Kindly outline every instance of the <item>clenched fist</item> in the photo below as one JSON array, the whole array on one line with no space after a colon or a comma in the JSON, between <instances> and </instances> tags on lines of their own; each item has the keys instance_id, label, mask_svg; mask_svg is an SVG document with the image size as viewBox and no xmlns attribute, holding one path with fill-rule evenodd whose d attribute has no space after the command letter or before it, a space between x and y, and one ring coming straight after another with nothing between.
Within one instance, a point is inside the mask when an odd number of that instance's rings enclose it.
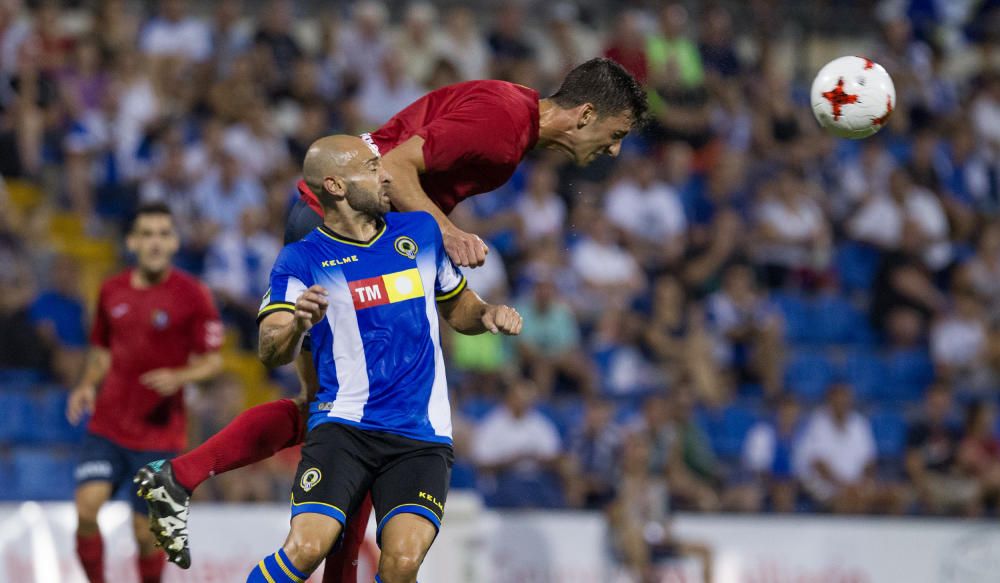
<instances>
[{"instance_id":1,"label":"clenched fist","mask_svg":"<svg viewBox=\"0 0 1000 583\"><path fill-rule=\"evenodd\" d=\"M494 334L517 335L521 332L523 321L520 315L514 308L504 305L489 305L484 313L482 317L482 323L488 331Z\"/></svg>"}]
</instances>

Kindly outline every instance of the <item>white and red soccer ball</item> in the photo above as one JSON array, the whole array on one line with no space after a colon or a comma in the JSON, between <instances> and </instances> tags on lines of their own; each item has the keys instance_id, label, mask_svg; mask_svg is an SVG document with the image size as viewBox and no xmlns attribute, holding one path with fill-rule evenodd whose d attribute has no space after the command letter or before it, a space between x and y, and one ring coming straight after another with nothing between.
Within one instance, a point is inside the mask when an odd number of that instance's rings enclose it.
<instances>
[{"instance_id":1,"label":"white and red soccer ball","mask_svg":"<svg viewBox=\"0 0 1000 583\"><path fill-rule=\"evenodd\" d=\"M855 56L844 56L831 61L820 70L812 84L810 96L813 113L820 125L835 136L854 139L861 139L875 134L886 124L896 105L896 94L892 79L883 67L867 58Z\"/></svg>"}]
</instances>

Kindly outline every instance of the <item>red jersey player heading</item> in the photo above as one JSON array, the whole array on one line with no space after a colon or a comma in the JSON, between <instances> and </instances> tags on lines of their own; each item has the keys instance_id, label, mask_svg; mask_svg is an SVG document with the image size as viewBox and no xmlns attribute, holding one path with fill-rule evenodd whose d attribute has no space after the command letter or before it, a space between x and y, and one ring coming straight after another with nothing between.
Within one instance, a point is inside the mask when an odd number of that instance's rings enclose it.
<instances>
[{"instance_id":1,"label":"red jersey player heading","mask_svg":"<svg viewBox=\"0 0 1000 583\"><path fill-rule=\"evenodd\" d=\"M179 245L169 208L161 204L140 207L126 244L137 257L137 266L105 281L101 288L91 338L91 345L81 383L71 393L66 416L75 424L92 412L76 472L76 505L78 514L77 551L90 583L103 582L103 547L97 523L98 509L144 465L185 448L186 422L182 388L188 383L209 379L221 369L221 358L217 352L222 340L222 326L207 289L191 276L170 267ZM165 559L149 529L144 500L133 496L134 530L140 553L139 568L143 581L159 581Z\"/></svg>"},{"instance_id":2,"label":"red jersey player heading","mask_svg":"<svg viewBox=\"0 0 1000 583\"><path fill-rule=\"evenodd\" d=\"M527 152L536 147L561 151L577 164L583 166L604 154L618 156L623 138L645 117L647 108L645 93L636 80L616 62L600 58L585 62L569 72L558 92L544 99L535 90L505 81L489 80L465 82L435 90L404 109L376 131L362 136L383 158L384 165L393 177L392 204L399 211L423 210L432 213L441 228L448 255L460 266L479 266L485 261L486 248L478 236L460 231L447 217L456 204L470 196L494 190L508 181ZM318 213L322 212L315 196L302 181L298 184L303 199Z\"/></svg>"}]
</instances>

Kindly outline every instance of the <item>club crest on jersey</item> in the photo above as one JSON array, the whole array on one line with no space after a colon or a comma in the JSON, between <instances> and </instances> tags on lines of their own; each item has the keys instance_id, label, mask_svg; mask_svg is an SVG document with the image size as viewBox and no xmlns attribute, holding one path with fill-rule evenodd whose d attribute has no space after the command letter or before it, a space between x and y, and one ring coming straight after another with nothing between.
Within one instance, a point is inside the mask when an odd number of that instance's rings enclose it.
<instances>
[{"instance_id":1,"label":"club crest on jersey","mask_svg":"<svg viewBox=\"0 0 1000 583\"><path fill-rule=\"evenodd\" d=\"M162 330L168 326L169 322L169 315L165 310L159 309L153 309L151 316L151 323L155 329Z\"/></svg>"},{"instance_id":2,"label":"club crest on jersey","mask_svg":"<svg viewBox=\"0 0 1000 583\"><path fill-rule=\"evenodd\" d=\"M313 467L305 471L300 478L300 486L304 492L308 492L320 482L322 478L322 472L317 468Z\"/></svg>"},{"instance_id":3,"label":"club crest on jersey","mask_svg":"<svg viewBox=\"0 0 1000 583\"><path fill-rule=\"evenodd\" d=\"M410 259L415 259L418 251L418 247L414 240L406 236L400 236L395 240L394 247L397 252Z\"/></svg>"}]
</instances>

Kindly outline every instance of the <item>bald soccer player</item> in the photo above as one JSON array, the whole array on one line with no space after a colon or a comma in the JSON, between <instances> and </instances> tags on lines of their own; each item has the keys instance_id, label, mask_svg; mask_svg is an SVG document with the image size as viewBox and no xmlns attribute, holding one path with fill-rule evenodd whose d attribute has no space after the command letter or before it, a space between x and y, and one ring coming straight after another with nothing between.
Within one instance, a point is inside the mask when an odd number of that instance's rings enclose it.
<instances>
[{"instance_id":1,"label":"bald soccer player","mask_svg":"<svg viewBox=\"0 0 1000 583\"><path fill-rule=\"evenodd\" d=\"M438 312L451 327L462 334L499 333L514 335L521 331L521 318L512 307L487 304L467 286L464 277L445 252L441 231L431 215L424 212L388 213L390 180L378 155L357 137L339 136L320 139L309 148L304 164L304 177L324 208L324 223L300 241L285 247L272 269L268 298L259 313L259 355L265 366L276 367L296 360L305 334L310 331L319 389L310 408L307 436L292 491L291 531L282 548L257 563L247 583L301 583L315 570L338 539L349 517L371 490L377 521L376 539L382 550L376 580L385 583L413 583L440 526L448 490L452 459L451 415L439 330Z\"/></svg>"},{"instance_id":2,"label":"bald soccer player","mask_svg":"<svg viewBox=\"0 0 1000 583\"><path fill-rule=\"evenodd\" d=\"M621 66L607 59L593 59L570 71L557 93L545 99L528 87L492 80L466 82L433 91L402 111L378 130L361 138L378 155L394 180L390 195L393 208L402 211L424 210L432 215L441 229L446 252L458 266L479 266L485 261L486 247L477 236L461 231L446 216L462 199L497 188L508 180L527 152L536 147L560 151L581 166L604 154L616 156L627 133L646 116L646 99L641 86ZM304 387L297 398L271 402L249 409L201 446L169 462L144 470L136 477L142 490L158 489L164 502L151 509L153 517L163 514L162 529L155 533L172 561L182 566L190 565L186 527L190 492L208 477L259 461L301 441L302 416L316 376L307 358L295 363ZM285 244L296 241L322 222L322 205L308 184L300 182L300 199L290 211ZM325 583L354 583L353 569L367 519L362 509L346 534L342 552L327 564L326 574L335 562L342 578L325 577Z\"/></svg>"}]
</instances>

